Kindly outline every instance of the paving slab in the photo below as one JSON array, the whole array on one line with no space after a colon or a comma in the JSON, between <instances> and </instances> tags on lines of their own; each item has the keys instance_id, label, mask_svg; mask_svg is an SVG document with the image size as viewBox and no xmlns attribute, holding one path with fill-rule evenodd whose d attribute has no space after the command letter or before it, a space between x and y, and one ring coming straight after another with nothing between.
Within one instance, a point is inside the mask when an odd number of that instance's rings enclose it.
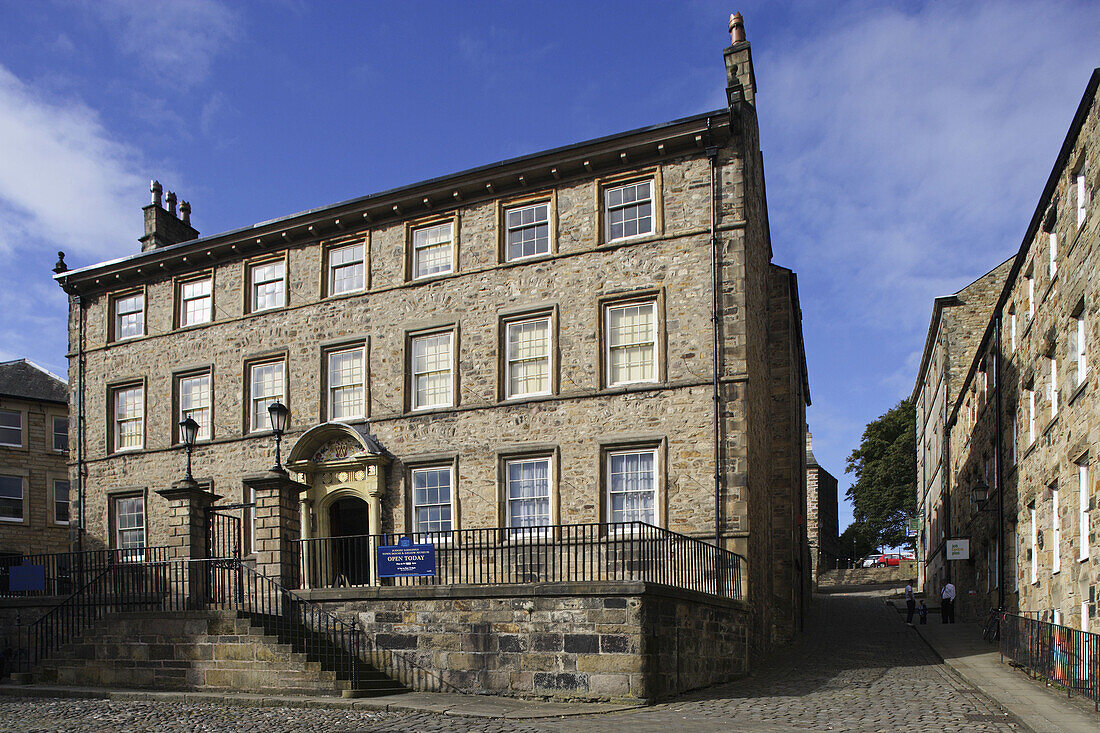
<instances>
[{"instance_id":1,"label":"paving slab","mask_svg":"<svg viewBox=\"0 0 1100 733\"><path fill-rule=\"evenodd\" d=\"M945 624L934 621L927 624L913 627L945 663L970 683L1011 712L1036 733L1096 733L1100 728L1100 715L1083 709L1067 699L1064 693L1059 693L1002 660L997 646L982 639L980 625L967 623Z\"/></svg>"}]
</instances>

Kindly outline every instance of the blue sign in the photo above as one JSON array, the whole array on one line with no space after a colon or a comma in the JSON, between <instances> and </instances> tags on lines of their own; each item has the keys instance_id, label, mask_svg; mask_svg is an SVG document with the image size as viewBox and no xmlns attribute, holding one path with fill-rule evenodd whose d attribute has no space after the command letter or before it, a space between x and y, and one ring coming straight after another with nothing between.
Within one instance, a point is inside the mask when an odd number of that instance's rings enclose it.
<instances>
[{"instance_id":1,"label":"blue sign","mask_svg":"<svg viewBox=\"0 0 1100 733\"><path fill-rule=\"evenodd\" d=\"M9 591L45 591L46 586L44 565L27 565L13 566L9 567Z\"/></svg>"},{"instance_id":2,"label":"blue sign","mask_svg":"<svg viewBox=\"0 0 1100 733\"><path fill-rule=\"evenodd\" d=\"M402 577L435 576L435 549L433 544L413 544L409 537L402 537L395 546L378 546L377 553L378 577Z\"/></svg>"}]
</instances>

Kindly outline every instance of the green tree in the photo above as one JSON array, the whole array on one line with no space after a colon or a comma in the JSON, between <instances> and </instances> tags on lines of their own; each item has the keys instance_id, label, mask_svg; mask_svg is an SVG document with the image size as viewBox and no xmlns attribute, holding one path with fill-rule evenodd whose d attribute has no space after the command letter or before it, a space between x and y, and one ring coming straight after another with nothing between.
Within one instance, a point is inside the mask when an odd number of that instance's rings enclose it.
<instances>
[{"instance_id":1,"label":"green tree","mask_svg":"<svg viewBox=\"0 0 1100 733\"><path fill-rule=\"evenodd\" d=\"M855 561L879 550L878 538L874 532L867 523L859 522L853 522L840 536L839 540L841 551Z\"/></svg>"},{"instance_id":2,"label":"green tree","mask_svg":"<svg viewBox=\"0 0 1100 733\"><path fill-rule=\"evenodd\" d=\"M867 425L859 447L848 458L846 471L855 475L855 481L846 492L846 496L853 502L855 523L866 525L868 535L873 538L876 546L897 546L910 543L906 536L906 520L916 512L916 469L915 410L911 401L905 399L892 409Z\"/></svg>"}]
</instances>

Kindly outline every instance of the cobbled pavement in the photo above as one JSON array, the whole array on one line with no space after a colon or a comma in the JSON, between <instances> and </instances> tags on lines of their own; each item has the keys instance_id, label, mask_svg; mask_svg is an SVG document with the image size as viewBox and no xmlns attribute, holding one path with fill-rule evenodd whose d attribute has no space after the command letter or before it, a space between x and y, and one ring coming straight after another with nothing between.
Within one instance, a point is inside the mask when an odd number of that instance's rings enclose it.
<instances>
[{"instance_id":1,"label":"cobbled pavement","mask_svg":"<svg viewBox=\"0 0 1100 733\"><path fill-rule=\"evenodd\" d=\"M333 733L363 731L568 733L616 731L631 733L661 733L718 731L776 733L785 731L936 732L1026 731L994 703L946 668L897 614L873 594L816 596L802 639L776 655L748 678L650 707L607 714L531 720L483 719L440 714L304 708L258 708L211 704L0 697L0 731L44 733L55 731L154 732L231 731L296 731Z\"/></svg>"}]
</instances>

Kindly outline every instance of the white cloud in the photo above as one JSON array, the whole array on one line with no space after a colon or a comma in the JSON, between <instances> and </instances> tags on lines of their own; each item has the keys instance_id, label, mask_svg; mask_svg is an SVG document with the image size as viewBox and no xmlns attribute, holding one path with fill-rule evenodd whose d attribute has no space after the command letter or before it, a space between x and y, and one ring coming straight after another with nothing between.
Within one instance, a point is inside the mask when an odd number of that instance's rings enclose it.
<instances>
[{"instance_id":1,"label":"white cloud","mask_svg":"<svg viewBox=\"0 0 1100 733\"><path fill-rule=\"evenodd\" d=\"M0 140L4 140L4 154L0 156L0 249L9 250L44 245L91 256L115 256L137 250L136 238L140 235L140 206L147 199L147 181L139 172L139 156L134 150L111 139L94 111L75 101L56 102L43 99L0 64Z\"/></svg>"},{"instance_id":2,"label":"white cloud","mask_svg":"<svg viewBox=\"0 0 1100 733\"><path fill-rule=\"evenodd\" d=\"M140 0L102 0L91 5L112 28L116 42L124 53L138 57L144 68L163 79L166 84L178 89L188 89L207 78L215 56L238 36L241 25L237 12L218 0L173 0L163 3Z\"/></svg>"}]
</instances>

